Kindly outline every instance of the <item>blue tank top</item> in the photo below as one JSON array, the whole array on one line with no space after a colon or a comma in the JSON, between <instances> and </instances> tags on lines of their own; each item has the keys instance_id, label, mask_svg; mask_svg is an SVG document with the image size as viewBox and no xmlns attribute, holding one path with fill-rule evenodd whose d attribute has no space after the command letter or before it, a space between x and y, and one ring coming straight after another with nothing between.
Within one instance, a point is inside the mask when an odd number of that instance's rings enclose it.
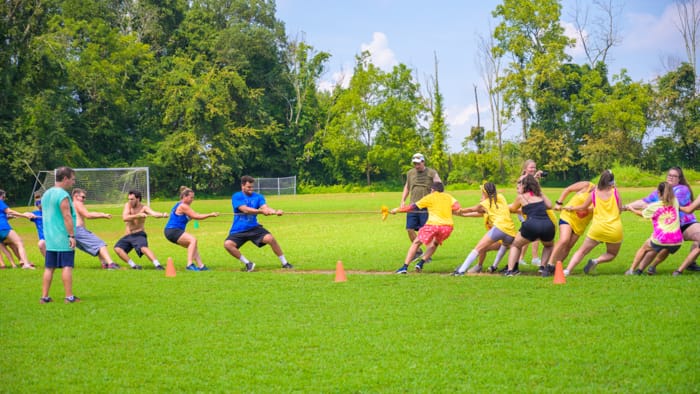
<instances>
[{"instance_id":1,"label":"blue tank top","mask_svg":"<svg viewBox=\"0 0 700 394\"><path fill-rule=\"evenodd\" d=\"M189 219L188 215L178 215L175 213L178 207L180 206L181 202L177 202L171 210L170 216L168 221L164 229L180 229L185 230Z\"/></svg>"}]
</instances>

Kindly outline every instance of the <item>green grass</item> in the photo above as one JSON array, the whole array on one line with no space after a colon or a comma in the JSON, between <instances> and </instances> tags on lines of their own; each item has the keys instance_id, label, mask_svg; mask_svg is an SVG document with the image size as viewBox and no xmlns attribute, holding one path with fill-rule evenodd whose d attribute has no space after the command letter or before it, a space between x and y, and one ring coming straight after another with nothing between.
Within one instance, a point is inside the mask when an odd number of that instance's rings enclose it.
<instances>
[{"instance_id":1,"label":"green grass","mask_svg":"<svg viewBox=\"0 0 700 394\"><path fill-rule=\"evenodd\" d=\"M448 277L485 231L481 219L456 218L456 230L422 275L364 275L353 271L389 273L399 267L408 247L403 215L392 216L381 222L380 205L397 206L400 193L365 193L268 197L271 206L291 212L336 212L327 214L298 214L259 218L279 240L296 272L282 272L272 250L247 244L242 252L257 264L258 273L240 272L241 263L226 254L222 246L230 225L231 215L201 221L199 228L188 231L197 235L204 260L213 272L184 272L185 250L166 241L162 235L163 220L148 219L151 247L163 262L171 255L179 269L176 278L167 278L142 258L143 271L101 271L95 258L78 252L74 286L83 303L39 305L42 271L0 270L2 304L0 308L0 392L398 392L698 392L700 348L695 338L699 309L696 295L700 281L699 274L670 277L688 251L688 244L662 265L656 277L623 277L635 250L652 231L649 223L633 215L624 214L625 240L617 260L598 267L594 276L582 276L580 265L565 285L553 285L551 279L538 278L530 265L520 277L482 276ZM90 221L87 226L112 245L123 233L123 223L115 219ZM19 218L12 223L25 240L32 261L40 262L33 225ZM230 202L196 200L193 206L198 212L230 212ZM348 271L348 282L335 284L332 273L339 259ZM452 192L466 206L478 203L478 191ZM647 194L649 189L622 189L625 203ZM62 284L56 276L52 290L53 299L62 299ZM152 208L167 211L173 202L156 202ZM120 207L106 207L108 211L118 216ZM547 190L549 197L557 197L560 190Z\"/></svg>"}]
</instances>

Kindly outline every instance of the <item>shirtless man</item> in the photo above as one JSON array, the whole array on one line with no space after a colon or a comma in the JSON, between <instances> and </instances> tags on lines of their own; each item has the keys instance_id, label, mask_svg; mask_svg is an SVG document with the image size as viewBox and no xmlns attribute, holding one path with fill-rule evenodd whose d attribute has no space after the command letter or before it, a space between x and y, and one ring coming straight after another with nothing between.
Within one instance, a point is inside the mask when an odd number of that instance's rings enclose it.
<instances>
[{"instance_id":1,"label":"shirtless man","mask_svg":"<svg viewBox=\"0 0 700 394\"><path fill-rule=\"evenodd\" d=\"M148 247L147 235L145 232L145 221L148 216L160 218L166 218L168 214L154 211L149 207L142 204L142 192L135 190L131 190L128 194L128 201L124 207L122 216L123 220L126 224L126 235L117 242L114 248L117 255L133 269L141 271L142 267L129 258L128 254L133 248L139 257L145 254L150 261L154 264L156 270L165 270L159 262L155 255Z\"/></svg>"},{"instance_id":2,"label":"shirtless man","mask_svg":"<svg viewBox=\"0 0 700 394\"><path fill-rule=\"evenodd\" d=\"M73 203L77 218L76 221L76 230L75 234L76 242L76 246L81 250L93 256L98 256L101 263L102 268L111 270L120 269L120 266L114 263L108 252L106 243L93 233L86 229L85 224L85 219L91 219L102 218L111 219L111 214L99 212L89 212L84 204L86 196L86 191L76 187L72 192Z\"/></svg>"}]
</instances>

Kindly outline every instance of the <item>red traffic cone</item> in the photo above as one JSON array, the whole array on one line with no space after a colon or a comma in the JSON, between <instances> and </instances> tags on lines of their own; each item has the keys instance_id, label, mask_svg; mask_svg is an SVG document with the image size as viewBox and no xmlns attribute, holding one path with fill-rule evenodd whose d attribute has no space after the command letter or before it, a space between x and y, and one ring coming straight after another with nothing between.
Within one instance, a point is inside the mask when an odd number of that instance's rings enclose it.
<instances>
[{"instance_id":1,"label":"red traffic cone","mask_svg":"<svg viewBox=\"0 0 700 394\"><path fill-rule=\"evenodd\" d=\"M555 268L555 271L553 281L554 284L565 284L566 282L566 278L563 272L562 264L561 261L557 261Z\"/></svg>"},{"instance_id":2,"label":"red traffic cone","mask_svg":"<svg viewBox=\"0 0 700 394\"><path fill-rule=\"evenodd\" d=\"M176 270L173 261L171 257L168 257L166 266L165 275L167 277L175 277L176 275Z\"/></svg>"},{"instance_id":3,"label":"red traffic cone","mask_svg":"<svg viewBox=\"0 0 700 394\"><path fill-rule=\"evenodd\" d=\"M336 265L335 282L346 282L347 280L345 270L344 270L342 261L339 260Z\"/></svg>"}]
</instances>

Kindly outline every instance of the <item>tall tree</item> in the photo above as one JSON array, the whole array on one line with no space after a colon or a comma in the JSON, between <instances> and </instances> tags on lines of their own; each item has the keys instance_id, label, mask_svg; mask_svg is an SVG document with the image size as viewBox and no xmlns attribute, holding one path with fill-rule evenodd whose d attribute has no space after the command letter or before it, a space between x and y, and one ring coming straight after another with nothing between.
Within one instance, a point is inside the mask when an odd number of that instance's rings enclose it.
<instances>
[{"instance_id":1,"label":"tall tree","mask_svg":"<svg viewBox=\"0 0 700 394\"><path fill-rule=\"evenodd\" d=\"M697 79L697 60L698 30L700 27L700 0L676 0L675 3L679 18L677 26L682 36L685 46L688 61Z\"/></svg>"}]
</instances>

